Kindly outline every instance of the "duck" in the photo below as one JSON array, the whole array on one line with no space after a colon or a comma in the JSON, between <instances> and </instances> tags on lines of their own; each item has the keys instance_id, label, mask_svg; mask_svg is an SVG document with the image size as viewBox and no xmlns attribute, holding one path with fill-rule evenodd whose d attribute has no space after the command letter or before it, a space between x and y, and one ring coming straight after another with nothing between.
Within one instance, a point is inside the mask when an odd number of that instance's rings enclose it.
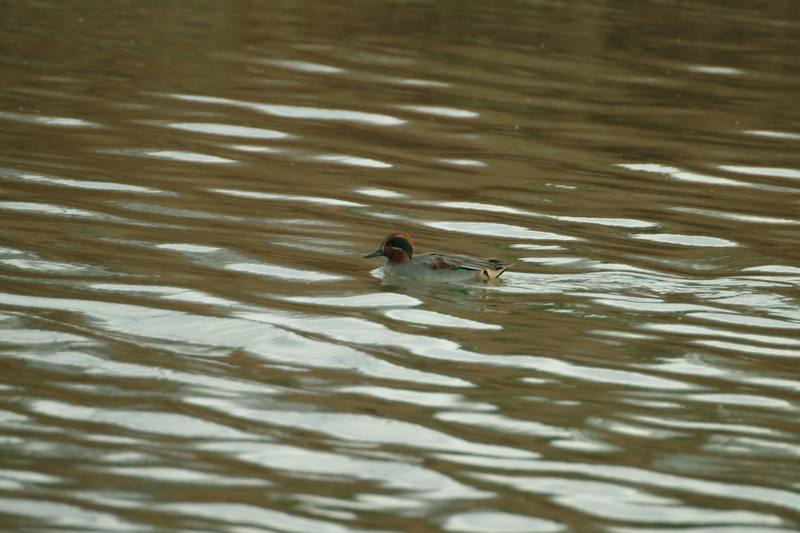
<instances>
[{"instance_id":1,"label":"duck","mask_svg":"<svg viewBox=\"0 0 800 533\"><path fill-rule=\"evenodd\" d=\"M384 268L385 274L392 277L459 282L460 281L491 281L502 275L511 265L494 258L476 258L468 256L436 252L430 252L418 254L414 254L414 242L410 235L401 231L395 231L384 238L377 250L364 256L364 258L383 256L387 258Z\"/></svg>"}]
</instances>

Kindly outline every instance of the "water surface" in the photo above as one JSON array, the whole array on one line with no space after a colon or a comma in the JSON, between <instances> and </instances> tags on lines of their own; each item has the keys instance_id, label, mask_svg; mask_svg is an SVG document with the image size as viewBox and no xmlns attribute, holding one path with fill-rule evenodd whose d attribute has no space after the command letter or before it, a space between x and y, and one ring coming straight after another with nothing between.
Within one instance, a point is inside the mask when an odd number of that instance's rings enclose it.
<instances>
[{"instance_id":1,"label":"water surface","mask_svg":"<svg viewBox=\"0 0 800 533\"><path fill-rule=\"evenodd\" d=\"M793 2L504 2L283 2L5 2L0 27L0 203L0 528L10 531L402 532L788 532L800 527L800 126L797 45L800 11ZM377 260L362 260L393 229L412 233L418 248L501 258L517 264L494 285L423 285L384 281Z\"/></svg>"}]
</instances>

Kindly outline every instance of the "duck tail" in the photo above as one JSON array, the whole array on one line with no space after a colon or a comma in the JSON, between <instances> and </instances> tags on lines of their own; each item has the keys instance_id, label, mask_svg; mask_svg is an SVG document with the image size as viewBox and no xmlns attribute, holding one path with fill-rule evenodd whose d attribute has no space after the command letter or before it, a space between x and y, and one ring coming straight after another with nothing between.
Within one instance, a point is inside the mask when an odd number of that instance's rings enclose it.
<instances>
[{"instance_id":1,"label":"duck tail","mask_svg":"<svg viewBox=\"0 0 800 533\"><path fill-rule=\"evenodd\" d=\"M495 276L495 278L497 278L501 276L511 265L508 265L503 267L499 270L498 270Z\"/></svg>"},{"instance_id":2,"label":"duck tail","mask_svg":"<svg viewBox=\"0 0 800 533\"><path fill-rule=\"evenodd\" d=\"M485 269L482 274L485 281L490 281L498 278L509 268L514 265L512 264L505 265L499 266L495 269Z\"/></svg>"}]
</instances>

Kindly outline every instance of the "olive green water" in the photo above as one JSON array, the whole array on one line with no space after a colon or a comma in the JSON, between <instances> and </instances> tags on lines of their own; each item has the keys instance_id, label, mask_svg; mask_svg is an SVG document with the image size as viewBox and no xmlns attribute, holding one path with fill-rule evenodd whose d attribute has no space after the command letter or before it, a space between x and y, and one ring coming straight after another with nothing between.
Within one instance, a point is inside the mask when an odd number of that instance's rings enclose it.
<instances>
[{"instance_id":1,"label":"olive green water","mask_svg":"<svg viewBox=\"0 0 800 533\"><path fill-rule=\"evenodd\" d=\"M592 2L1 2L0 27L0 530L18 532L488 532L790 532L800 527L800 8L798 2ZM497 284L458 286L385 284L376 259L361 259L392 229L410 232L419 249L498 257L517 264Z\"/></svg>"}]
</instances>

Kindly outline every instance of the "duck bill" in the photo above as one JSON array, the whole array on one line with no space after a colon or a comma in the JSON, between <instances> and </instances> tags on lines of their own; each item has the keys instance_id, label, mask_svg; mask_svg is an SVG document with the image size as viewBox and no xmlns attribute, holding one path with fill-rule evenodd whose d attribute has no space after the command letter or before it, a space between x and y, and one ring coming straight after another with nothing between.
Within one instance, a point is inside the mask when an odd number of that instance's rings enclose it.
<instances>
[{"instance_id":1,"label":"duck bill","mask_svg":"<svg viewBox=\"0 0 800 533\"><path fill-rule=\"evenodd\" d=\"M381 249L379 249L377 250L364 256L364 258L370 258L380 256L384 255Z\"/></svg>"}]
</instances>

